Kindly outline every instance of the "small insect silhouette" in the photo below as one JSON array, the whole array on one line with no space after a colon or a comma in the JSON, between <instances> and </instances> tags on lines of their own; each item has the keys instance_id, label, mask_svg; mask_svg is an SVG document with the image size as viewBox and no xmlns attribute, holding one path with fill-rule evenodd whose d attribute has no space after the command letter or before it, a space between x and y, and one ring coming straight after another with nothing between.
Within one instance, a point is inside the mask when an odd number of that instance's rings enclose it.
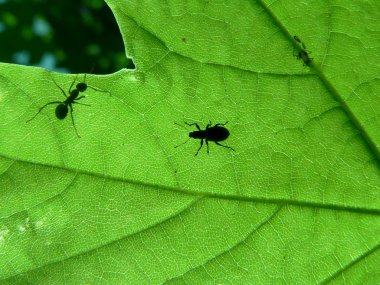
<instances>
[{"instance_id":1,"label":"small insect silhouette","mask_svg":"<svg viewBox=\"0 0 380 285\"><path fill-rule=\"evenodd\" d=\"M305 65L309 66L313 59L314 58L309 57L309 55L311 52L307 50L305 45L300 39L298 36L294 36L294 40L299 44L302 49L297 52L299 53L295 54L293 53L294 56L296 56L297 59L302 59L304 63L304 67Z\"/></svg>"},{"instance_id":2,"label":"small insect silhouette","mask_svg":"<svg viewBox=\"0 0 380 285\"><path fill-rule=\"evenodd\" d=\"M107 91L101 90L94 87L90 86L85 83L86 77L86 73L84 76L84 82L80 82L76 84L76 88L72 90L72 89L77 78L77 76L74 80L70 86L69 91L69 95L67 96L63 89L56 83L54 79L53 80L54 84L59 88L66 99L63 101L53 101L48 103L41 107L37 113L30 119L25 122L29 122L35 118L43 109L49 105L54 104L58 104L55 110L55 114L58 119L62 120L67 117L68 110L70 107L70 112L72 123L78 137L80 138L80 136L75 125L73 114L73 104L78 104L86 106L90 106L91 105L78 102L81 99L86 97L84 96L79 96L80 92L83 92L90 88L96 91L105 92L111 94Z\"/></svg>"},{"instance_id":3,"label":"small insect silhouette","mask_svg":"<svg viewBox=\"0 0 380 285\"><path fill-rule=\"evenodd\" d=\"M198 130L189 133L189 138L199 139L201 140L200 145L200 146L194 156L197 156L199 152L203 145L204 139L206 142L207 148L207 152L209 155L209 146L208 142L211 141L220 146L231 149L233 151L235 150L231 147L220 144L219 142L225 140L229 137L229 133L228 129L224 127L228 122L227 122L223 124L216 124L212 126L211 120L210 123L207 125L205 130L201 130L198 124L194 123L190 124L185 122L185 124L189 126L193 126L195 125ZM188 140L183 143L174 147L176 148L186 143L187 143ZM182 126L176 123L178 125L182 127L184 126Z\"/></svg>"},{"instance_id":4,"label":"small insect silhouette","mask_svg":"<svg viewBox=\"0 0 380 285\"><path fill-rule=\"evenodd\" d=\"M303 49L307 49L306 48L305 44L301 41L299 37L295 35L294 38L302 47Z\"/></svg>"}]
</instances>

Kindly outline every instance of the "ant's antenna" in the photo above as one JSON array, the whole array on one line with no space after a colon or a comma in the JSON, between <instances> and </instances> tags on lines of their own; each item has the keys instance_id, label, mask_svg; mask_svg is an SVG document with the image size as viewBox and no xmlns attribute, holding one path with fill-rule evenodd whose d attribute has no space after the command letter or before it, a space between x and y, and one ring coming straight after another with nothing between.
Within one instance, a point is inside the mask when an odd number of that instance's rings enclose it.
<instances>
[{"instance_id":1,"label":"ant's antenna","mask_svg":"<svg viewBox=\"0 0 380 285\"><path fill-rule=\"evenodd\" d=\"M92 67L89 73L92 74L94 72L95 66L95 62L93 62L92 65Z\"/></svg>"},{"instance_id":2,"label":"ant's antenna","mask_svg":"<svg viewBox=\"0 0 380 285\"><path fill-rule=\"evenodd\" d=\"M95 91L100 92L108 93L110 95L108 96L112 96L110 91L103 90L90 85L86 84L86 75L87 75L85 72L84 77L84 82L82 83L85 87L86 85L86 89L89 88ZM95 64L93 61L92 67L89 73L90 74L92 74L95 68Z\"/></svg>"},{"instance_id":3,"label":"ant's antenna","mask_svg":"<svg viewBox=\"0 0 380 285\"><path fill-rule=\"evenodd\" d=\"M93 61L91 69L89 73L90 74L92 74L94 71L95 67L95 63ZM86 77L87 73L84 74L84 79L83 83L86 83Z\"/></svg>"}]
</instances>

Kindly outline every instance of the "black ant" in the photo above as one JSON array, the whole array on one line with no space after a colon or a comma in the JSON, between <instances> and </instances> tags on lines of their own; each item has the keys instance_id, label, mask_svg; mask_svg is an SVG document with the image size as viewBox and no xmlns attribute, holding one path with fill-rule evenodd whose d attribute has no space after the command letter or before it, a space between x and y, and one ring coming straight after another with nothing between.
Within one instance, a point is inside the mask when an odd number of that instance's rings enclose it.
<instances>
[{"instance_id":1,"label":"black ant","mask_svg":"<svg viewBox=\"0 0 380 285\"><path fill-rule=\"evenodd\" d=\"M53 104L58 104L55 110L55 114L58 119L62 120L66 117L68 112L68 108L70 108L70 113L73 125L74 128L78 137L80 137L74 122L73 115L73 108L72 104L79 104L87 106L91 105L78 102L77 101L87 96L82 96L78 97L80 92L83 92L90 88L96 91L105 92L110 92L101 90L94 87L90 86L85 83L86 77L86 73L84 76L84 82L80 82L76 84L76 88L72 90L72 88L76 80L76 77L70 86L69 91L69 96L67 96L63 89L56 83L54 79L52 80L55 84L61 91L64 96L65 96L66 100L62 101L56 101L50 102L41 107L34 117L25 122L28 122L32 120L47 106Z\"/></svg>"},{"instance_id":2,"label":"black ant","mask_svg":"<svg viewBox=\"0 0 380 285\"><path fill-rule=\"evenodd\" d=\"M305 65L309 66L313 59L314 58L310 58L309 55L311 52L307 50L305 45L300 39L298 36L294 36L294 40L300 45L302 49L298 51L298 54L292 54L298 59L302 59L304 63L304 67Z\"/></svg>"},{"instance_id":3,"label":"black ant","mask_svg":"<svg viewBox=\"0 0 380 285\"><path fill-rule=\"evenodd\" d=\"M219 141L223 141L227 139L229 136L229 130L224 127L222 127L228 123L229 122L227 122L223 124L215 124L214 126L210 126L212 125L211 120L210 123L207 125L205 130L201 130L198 124L194 123L190 124L185 122L186 125L191 126L195 125L198 130L199 131L194 131L189 133L189 138L201 139L200 146L194 156L197 156L199 152L203 145L203 141L205 140L206 142L207 148L207 152L209 155L209 148L208 141L212 141L216 144L223 147L228 148L234 151L235 150L231 147L220 144ZM182 145L188 141L187 139L187 141L175 147L176 148ZM178 125L182 127L182 126L176 123Z\"/></svg>"}]
</instances>

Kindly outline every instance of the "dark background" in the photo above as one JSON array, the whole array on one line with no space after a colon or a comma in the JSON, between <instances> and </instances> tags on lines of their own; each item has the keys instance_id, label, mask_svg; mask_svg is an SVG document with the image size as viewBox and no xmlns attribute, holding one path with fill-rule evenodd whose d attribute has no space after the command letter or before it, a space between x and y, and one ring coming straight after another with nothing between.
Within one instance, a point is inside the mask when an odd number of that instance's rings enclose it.
<instances>
[{"instance_id":1,"label":"dark background","mask_svg":"<svg viewBox=\"0 0 380 285\"><path fill-rule=\"evenodd\" d=\"M103 0L0 0L0 62L14 63L26 65L40 66L52 70L68 73L89 73L94 65L94 74L107 74L115 72L123 68L134 68L133 62L126 58L121 35L112 12Z\"/></svg>"}]
</instances>

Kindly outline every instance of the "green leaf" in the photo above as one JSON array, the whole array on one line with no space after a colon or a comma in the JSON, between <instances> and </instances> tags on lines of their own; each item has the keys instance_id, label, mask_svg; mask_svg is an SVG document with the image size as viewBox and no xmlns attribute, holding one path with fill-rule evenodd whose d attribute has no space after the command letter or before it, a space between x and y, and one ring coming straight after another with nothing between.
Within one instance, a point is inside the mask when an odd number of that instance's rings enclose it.
<instances>
[{"instance_id":1,"label":"green leaf","mask_svg":"<svg viewBox=\"0 0 380 285\"><path fill-rule=\"evenodd\" d=\"M74 80L83 81L84 76L58 74L39 68L0 64L0 284L346 284L375 284L379 282L380 200L380 131L379 77L380 57L380 5L378 1L289 2L277 1L134 1L108 0L120 27L128 55L134 59L136 70L123 70L106 76L86 75L86 82L93 87L111 92L111 96L88 88L81 102L92 106L74 105L74 120L81 138L77 137L70 118L57 120L52 104L27 123L45 103L65 99L53 81L67 91ZM194 128L183 129L173 123L197 123L203 128L210 122L227 123L230 137L223 143L234 148L235 152L210 142L210 155L205 147L194 157L200 141L192 139L177 148ZM308 67L294 57L303 47L293 39L298 36L310 52L311 62Z\"/></svg>"}]
</instances>

